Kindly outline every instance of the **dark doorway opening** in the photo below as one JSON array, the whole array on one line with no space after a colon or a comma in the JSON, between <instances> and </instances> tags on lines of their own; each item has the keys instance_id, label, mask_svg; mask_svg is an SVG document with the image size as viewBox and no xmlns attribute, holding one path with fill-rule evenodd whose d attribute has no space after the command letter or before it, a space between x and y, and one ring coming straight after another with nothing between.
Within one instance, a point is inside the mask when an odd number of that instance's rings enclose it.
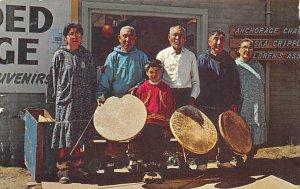
<instances>
[{"instance_id":1,"label":"dark doorway opening","mask_svg":"<svg viewBox=\"0 0 300 189\"><path fill-rule=\"evenodd\" d=\"M187 36L187 41L185 46L196 54L196 34L197 22L195 18L173 18L159 17L141 16L119 15L110 15L106 14L94 13L92 16L92 52L97 66L104 66L106 58L109 53L113 51L113 48L119 44L118 37L120 29L124 26L129 25L135 28L138 38L137 47L143 51L147 54L149 59L154 59L159 51L169 46L168 35L170 27L176 25L181 25L186 28Z\"/></svg>"}]
</instances>

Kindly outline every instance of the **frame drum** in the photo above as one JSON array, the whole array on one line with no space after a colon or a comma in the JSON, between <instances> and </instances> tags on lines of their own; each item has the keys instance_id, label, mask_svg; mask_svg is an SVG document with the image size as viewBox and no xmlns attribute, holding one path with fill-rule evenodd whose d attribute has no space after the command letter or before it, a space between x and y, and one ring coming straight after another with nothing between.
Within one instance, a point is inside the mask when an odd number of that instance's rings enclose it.
<instances>
[{"instance_id":1,"label":"frame drum","mask_svg":"<svg viewBox=\"0 0 300 189\"><path fill-rule=\"evenodd\" d=\"M146 119L147 115L147 111L142 101L138 98L130 94L126 94L120 98L113 96L107 99L103 105L97 107L94 114L94 124L95 128L99 134L103 137L108 140L115 141L127 141L133 138L141 131L144 126Z\"/></svg>"},{"instance_id":2,"label":"frame drum","mask_svg":"<svg viewBox=\"0 0 300 189\"><path fill-rule=\"evenodd\" d=\"M206 115L196 108L190 105L189 105L178 108L172 115L170 120L170 124L171 130L174 136L183 147L194 153L200 154L204 154L209 152L215 145L217 141L217 132L212 122Z\"/></svg>"},{"instance_id":3,"label":"frame drum","mask_svg":"<svg viewBox=\"0 0 300 189\"><path fill-rule=\"evenodd\" d=\"M249 127L242 117L238 115L238 114L230 110L223 113L219 116L219 126L220 132L225 142L229 147L232 150L236 153L241 155L249 153L252 147L252 138L251 133Z\"/></svg>"}]
</instances>

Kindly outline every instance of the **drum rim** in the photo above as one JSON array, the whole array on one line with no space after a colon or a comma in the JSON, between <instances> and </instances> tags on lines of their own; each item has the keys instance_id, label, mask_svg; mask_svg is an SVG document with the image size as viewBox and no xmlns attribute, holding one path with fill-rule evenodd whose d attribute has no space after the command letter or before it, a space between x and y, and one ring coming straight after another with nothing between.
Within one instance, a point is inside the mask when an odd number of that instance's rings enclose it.
<instances>
[{"instance_id":1,"label":"drum rim","mask_svg":"<svg viewBox=\"0 0 300 189\"><path fill-rule=\"evenodd\" d=\"M218 124L220 132L221 135L224 140L224 141L229 148L235 153L239 155L244 155L249 153L253 147L253 144L252 135L249 127L245 120L238 114L236 112L229 110L224 112L219 115ZM230 143L226 137L226 135L222 125L222 116L226 114L228 114L238 116L239 120L243 122L243 124L248 131L250 138L247 139L250 139L250 147L244 152L239 151L239 150L234 148L232 144Z\"/></svg>"},{"instance_id":2,"label":"drum rim","mask_svg":"<svg viewBox=\"0 0 300 189\"><path fill-rule=\"evenodd\" d=\"M184 144L180 138L176 135L171 121L173 117L174 113L181 113L177 111L179 109L183 107L178 108L173 114L171 117L170 122L170 128L173 134L173 135L182 146L191 152L198 154L205 154L209 152L214 148L217 143L218 139L217 131L213 123L202 111L198 109L193 106L189 105L186 106L182 106L185 107L190 106L198 110L203 117L203 118L207 120L210 126L212 126L213 134L213 138L215 139L211 146L206 150L204 152L204 150L200 152L201 151L195 151L195 150L190 148L188 145Z\"/></svg>"},{"instance_id":3,"label":"drum rim","mask_svg":"<svg viewBox=\"0 0 300 189\"><path fill-rule=\"evenodd\" d=\"M144 106L143 110L145 117L143 125L134 136L125 137L122 139L116 140L118 139L107 137L109 136L104 136L103 133L101 133L96 129L95 118L97 110L99 111L99 108L101 108L101 106L98 106L95 111L93 117L93 119L94 127L97 133L105 139L110 141L117 142L126 142L134 138L141 132L144 127L146 120L147 116L147 112L146 107L145 107L143 102L138 98L136 96L129 94L127 94L120 97L114 96L109 97L108 99L112 97L114 98L118 98L120 99L124 97L127 98L127 96L130 96L130 98L134 97L134 99L136 99L141 103L139 104Z\"/></svg>"}]
</instances>

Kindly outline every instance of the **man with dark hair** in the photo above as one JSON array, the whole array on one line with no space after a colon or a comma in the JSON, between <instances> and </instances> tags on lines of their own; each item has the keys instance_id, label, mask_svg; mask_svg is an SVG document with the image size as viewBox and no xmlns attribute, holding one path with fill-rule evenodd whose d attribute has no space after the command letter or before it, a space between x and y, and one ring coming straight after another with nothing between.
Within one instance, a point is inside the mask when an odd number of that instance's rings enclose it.
<instances>
[{"instance_id":1,"label":"man with dark hair","mask_svg":"<svg viewBox=\"0 0 300 189\"><path fill-rule=\"evenodd\" d=\"M199 56L197 61L199 72L199 76L201 85L200 94L197 100L197 107L211 119L217 130L218 134L218 140L217 145L219 149L217 157L217 166L223 168L233 168L234 166L230 162L233 156L232 152L226 145L220 133L218 123L219 115L227 110L231 110L237 112L240 101L240 84L238 72L235 62L231 57L224 49L226 44L225 33L221 30L216 30L209 33L208 43L209 47L207 51ZM208 155L203 155L196 159L197 169L199 170L203 170L207 169Z\"/></svg>"}]
</instances>

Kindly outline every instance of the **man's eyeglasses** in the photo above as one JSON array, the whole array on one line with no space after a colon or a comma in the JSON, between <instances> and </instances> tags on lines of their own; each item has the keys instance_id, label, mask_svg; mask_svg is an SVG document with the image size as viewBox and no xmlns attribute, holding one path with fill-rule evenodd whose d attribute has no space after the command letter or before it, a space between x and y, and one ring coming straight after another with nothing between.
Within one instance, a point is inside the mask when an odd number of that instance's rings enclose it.
<instances>
[{"instance_id":1,"label":"man's eyeglasses","mask_svg":"<svg viewBox=\"0 0 300 189\"><path fill-rule=\"evenodd\" d=\"M252 46L245 46L241 47L243 50L253 50L255 48Z\"/></svg>"},{"instance_id":2,"label":"man's eyeglasses","mask_svg":"<svg viewBox=\"0 0 300 189\"><path fill-rule=\"evenodd\" d=\"M82 35L80 32L74 32L76 33L71 32L71 33L66 34L69 36L77 36L78 37Z\"/></svg>"}]
</instances>

